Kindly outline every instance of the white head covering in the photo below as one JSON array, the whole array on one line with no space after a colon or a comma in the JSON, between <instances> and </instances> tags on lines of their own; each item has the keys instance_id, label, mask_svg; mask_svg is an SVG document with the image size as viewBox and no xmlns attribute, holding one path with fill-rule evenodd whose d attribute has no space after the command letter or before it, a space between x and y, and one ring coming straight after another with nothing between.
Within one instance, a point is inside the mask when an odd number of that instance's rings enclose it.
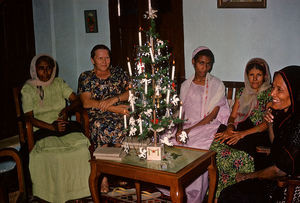
<instances>
[{"instance_id":1,"label":"white head covering","mask_svg":"<svg viewBox=\"0 0 300 203\"><path fill-rule=\"evenodd\" d=\"M192 60L194 58L197 53L203 50L210 50L208 47L204 46L199 46L199 47L195 49L192 53Z\"/></svg>"},{"instance_id":2,"label":"white head covering","mask_svg":"<svg viewBox=\"0 0 300 203\"><path fill-rule=\"evenodd\" d=\"M203 100L201 108L201 112L200 119L202 119L208 115L214 108L222 98L225 94L225 88L222 81L217 78L209 73L206 74L204 89L205 88L203 96ZM182 84L180 92L180 97L183 103L184 101L185 103L186 96L187 94L191 84L195 76L195 74L194 74L190 77ZM192 59L194 58L197 53L203 50L211 50L207 47L203 46L200 46L194 50L192 54ZM213 84L218 87L216 89L212 88Z\"/></svg>"},{"instance_id":3,"label":"white head covering","mask_svg":"<svg viewBox=\"0 0 300 203\"><path fill-rule=\"evenodd\" d=\"M41 55L37 55L32 59L30 67L30 71L31 79L30 79L25 82L33 86L36 86L38 90L38 92L40 96L41 100L43 100L44 94L43 88L42 87L50 85L53 81L55 77L56 73L56 62L51 56L44 54L39 54ZM42 56L47 56L51 58L54 61L54 65L53 69L52 74L49 80L45 82L40 80L37 75L36 68L36 64L37 60Z\"/></svg>"},{"instance_id":4,"label":"white head covering","mask_svg":"<svg viewBox=\"0 0 300 203\"><path fill-rule=\"evenodd\" d=\"M271 87L271 78L268 65L266 61L264 59L258 58L252 58L247 64L244 73L244 78L245 88L239 100L238 116L235 120L235 124L243 121L246 120L252 111L257 105L257 96L259 93L264 91ZM246 70L249 65L255 63L262 65L265 69L266 75L265 73L264 82L260 87L258 91L252 89L248 78L247 72Z\"/></svg>"}]
</instances>

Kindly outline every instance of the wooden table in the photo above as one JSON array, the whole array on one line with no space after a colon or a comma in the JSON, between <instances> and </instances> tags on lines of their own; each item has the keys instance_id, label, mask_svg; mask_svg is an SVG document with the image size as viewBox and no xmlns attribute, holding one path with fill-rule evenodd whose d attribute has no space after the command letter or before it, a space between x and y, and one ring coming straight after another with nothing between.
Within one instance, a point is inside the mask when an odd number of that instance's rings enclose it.
<instances>
[{"instance_id":1,"label":"wooden table","mask_svg":"<svg viewBox=\"0 0 300 203\"><path fill-rule=\"evenodd\" d=\"M100 202L99 197L98 181L101 174L108 174L118 176L135 180L135 184L137 193L137 202L141 202L140 181L166 186L170 187L170 192L172 203L184 202L185 191L184 189L198 177L207 170L209 174L209 191L208 202L211 203L213 202L216 184L216 172L215 157L216 153L212 151L181 147L171 147L165 150L168 152L169 158L171 153L179 155L177 159L166 161L168 162L160 161L152 161L140 160L134 155L124 157L121 161L115 161L95 159L94 158L90 160L91 168L91 173L89 179L89 184L92 197L95 203Z\"/></svg>"}]
</instances>

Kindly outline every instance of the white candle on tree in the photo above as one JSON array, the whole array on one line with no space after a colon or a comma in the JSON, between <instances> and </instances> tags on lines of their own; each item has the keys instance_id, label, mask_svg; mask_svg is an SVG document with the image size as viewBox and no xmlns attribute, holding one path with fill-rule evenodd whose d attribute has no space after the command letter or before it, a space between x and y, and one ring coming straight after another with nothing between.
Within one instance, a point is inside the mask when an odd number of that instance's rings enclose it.
<instances>
[{"instance_id":1,"label":"white candle on tree","mask_svg":"<svg viewBox=\"0 0 300 203\"><path fill-rule=\"evenodd\" d=\"M149 49L150 49L150 54L152 63L154 63L154 58L151 46Z\"/></svg>"},{"instance_id":2,"label":"white candle on tree","mask_svg":"<svg viewBox=\"0 0 300 203\"><path fill-rule=\"evenodd\" d=\"M128 56L127 59L128 63L127 61L128 67L129 75L132 76L132 73L131 66Z\"/></svg>"},{"instance_id":3,"label":"white candle on tree","mask_svg":"<svg viewBox=\"0 0 300 203\"><path fill-rule=\"evenodd\" d=\"M182 102L180 102L179 115L179 119L182 119Z\"/></svg>"},{"instance_id":4,"label":"white candle on tree","mask_svg":"<svg viewBox=\"0 0 300 203\"><path fill-rule=\"evenodd\" d=\"M140 127L140 134L144 133L143 132L142 127L142 120L140 116L139 129Z\"/></svg>"},{"instance_id":5,"label":"white candle on tree","mask_svg":"<svg viewBox=\"0 0 300 203\"><path fill-rule=\"evenodd\" d=\"M171 76L171 80L174 80L175 70L175 63L173 59L173 63Z\"/></svg>"},{"instance_id":6,"label":"white candle on tree","mask_svg":"<svg viewBox=\"0 0 300 203\"><path fill-rule=\"evenodd\" d=\"M149 16L152 12L151 0L148 0L148 4L149 14Z\"/></svg>"},{"instance_id":7,"label":"white candle on tree","mask_svg":"<svg viewBox=\"0 0 300 203\"><path fill-rule=\"evenodd\" d=\"M135 108L134 110L134 104L132 99L130 100L130 104L132 112L134 112ZM129 90L129 98L132 98L133 97L131 90Z\"/></svg>"},{"instance_id":8,"label":"white candle on tree","mask_svg":"<svg viewBox=\"0 0 300 203\"><path fill-rule=\"evenodd\" d=\"M139 42L139 46L142 46L142 39L141 32L141 28L140 26L138 34Z\"/></svg>"},{"instance_id":9,"label":"white candle on tree","mask_svg":"<svg viewBox=\"0 0 300 203\"><path fill-rule=\"evenodd\" d=\"M148 83L146 78L145 83L145 94L147 94L147 89Z\"/></svg>"},{"instance_id":10,"label":"white candle on tree","mask_svg":"<svg viewBox=\"0 0 300 203\"><path fill-rule=\"evenodd\" d=\"M127 129L127 119L125 114L124 117L124 129Z\"/></svg>"},{"instance_id":11,"label":"white candle on tree","mask_svg":"<svg viewBox=\"0 0 300 203\"><path fill-rule=\"evenodd\" d=\"M170 89L168 89L167 92L166 100L166 104L169 104L170 93Z\"/></svg>"}]
</instances>

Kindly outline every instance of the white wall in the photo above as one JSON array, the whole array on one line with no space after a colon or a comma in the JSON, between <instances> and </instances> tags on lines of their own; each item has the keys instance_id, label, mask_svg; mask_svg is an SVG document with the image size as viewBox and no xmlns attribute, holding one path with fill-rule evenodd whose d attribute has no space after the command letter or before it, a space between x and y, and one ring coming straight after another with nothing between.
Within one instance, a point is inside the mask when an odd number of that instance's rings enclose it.
<instances>
[{"instance_id":1,"label":"white wall","mask_svg":"<svg viewBox=\"0 0 300 203\"><path fill-rule=\"evenodd\" d=\"M250 58L257 57L264 58L268 63L270 67L271 73L285 66L292 64L300 64L300 0L267 0L267 9L217 9L217 0L183 0L184 29L185 59L186 78L194 73L191 63L191 53L198 45L206 45L214 52L216 61L212 73L223 80L228 80L243 81L243 73L245 65Z\"/></svg>"},{"instance_id":2,"label":"white wall","mask_svg":"<svg viewBox=\"0 0 300 203\"><path fill-rule=\"evenodd\" d=\"M243 73L245 65L250 58L257 57L263 57L269 64L271 73L285 66L292 64L300 64L300 0L267 0L267 9L217 9L217 0L183 0L184 36L186 78L191 76L194 71L191 62L191 53L198 45L206 45L214 52L216 60L212 73L223 80L243 81ZM60 69L60 76L66 80L75 91L77 90L77 80L80 73L84 71L92 68L89 55L91 50L94 45L102 43L110 46L110 34L109 21L108 0L33 0L34 22L35 27L36 53L49 53L57 59ZM93 10L97 10L99 33L85 33L84 16L84 10Z\"/></svg>"},{"instance_id":3,"label":"white wall","mask_svg":"<svg viewBox=\"0 0 300 203\"><path fill-rule=\"evenodd\" d=\"M93 46L97 44L104 44L110 47L110 30L109 25L108 0L33 0L34 27L35 33L36 53L46 53L51 55L56 59L59 66L59 76L66 80L67 83L72 87L75 92L77 91L77 80L81 72L92 68L90 60L90 52ZM84 10L97 10L98 26L98 33L85 33L84 14Z\"/></svg>"}]
</instances>

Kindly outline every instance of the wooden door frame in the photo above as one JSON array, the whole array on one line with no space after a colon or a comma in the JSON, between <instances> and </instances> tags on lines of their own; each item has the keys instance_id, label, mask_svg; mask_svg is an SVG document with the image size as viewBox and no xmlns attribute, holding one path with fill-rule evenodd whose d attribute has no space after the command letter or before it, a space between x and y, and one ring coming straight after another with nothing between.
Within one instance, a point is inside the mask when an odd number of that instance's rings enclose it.
<instances>
[{"instance_id":1,"label":"wooden door frame","mask_svg":"<svg viewBox=\"0 0 300 203\"><path fill-rule=\"evenodd\" d=\"M175 2L172 8L174 13L176 13L175 17L178 18L172 22L174 29L176 28L176 30L170 30L170 32L174 32L178 33L177 39L171 43L177 48L174 48L173 54L175 58L176 64L176 70L175 75L177 82L179 86L185 79L184 43L183 20L183 15L182 0L176 0L178 1L171 0L173 4ZM118 0L109 0L109 10L110 28L111 50L113 54L113 65L117 64L122 66L126 71L126 58L127 56L123 56L119 50L122 49L121 40L125 40L120 38L120 32L119 27L120 29L121 20L114 8L116 8L118 4ZM144 27L146 23L143 17L144 14L147 9L145 5L146 0L137 0L138 17L135 23ZM163 33L158 33L161 35ZM159 31L159 27L157 30ZM138 30L138 25L137 28ZM169 39L164 39L167 40Z\"/></svg>"}]
</instances>

